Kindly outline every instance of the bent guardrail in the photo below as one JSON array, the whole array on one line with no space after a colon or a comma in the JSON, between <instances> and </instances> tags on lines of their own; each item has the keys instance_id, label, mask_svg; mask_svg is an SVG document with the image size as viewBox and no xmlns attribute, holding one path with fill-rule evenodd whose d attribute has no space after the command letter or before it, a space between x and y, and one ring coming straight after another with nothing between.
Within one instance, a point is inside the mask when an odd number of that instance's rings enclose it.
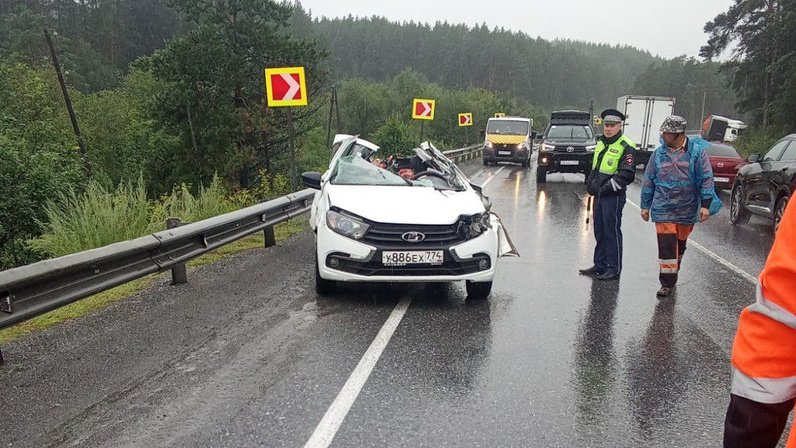
<instances>
[{"instance_id":1,"label":"bent guardrail","mask_svg":"<svg viewBox=\"0 0 796 448\"><path fill-rule=\"evenodd\" d=\"M307 189L247 208L194 223L184 224L177 219L169 219L166 230L138 238L102 247L0 272L0 330L7 328L81 299L146 276L171 269L173 285L187 282L185 263L192 259L260 231L265 232L265 248L275 245L273 226L310 211L315 190ZM453 161L469 160L481 145L444 152ZM0 350L0 365L4 359Z\"/></svg>"}]
</instances>

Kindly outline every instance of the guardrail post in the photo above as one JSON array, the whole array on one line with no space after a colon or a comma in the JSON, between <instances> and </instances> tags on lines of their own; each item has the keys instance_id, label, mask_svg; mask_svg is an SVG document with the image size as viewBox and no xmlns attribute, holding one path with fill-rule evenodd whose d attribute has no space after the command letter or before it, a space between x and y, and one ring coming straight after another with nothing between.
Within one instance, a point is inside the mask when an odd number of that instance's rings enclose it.
<instances>
[{"instance_id":1,"label":"guardrail post","mask_svg":"<svg viewBox=\"0 0 796 448\"><path fill-rule=\"evenodd\" d=\"M0 346L0 365L3 365L4 363L4 361L2 353L2 349Z\"/></svg>"},{"instance_id":2,"label":"guardrail post","mask_svg":"<svg viewBox=\"0 0 796 448\"><path fill-rule=\"evenodd\" d=\"M266 248L271 247L276 245L276 240L273 226L269 226L271 227L266 227L264 230L265 242L264 247Z\"/></svg>"},{"instance_id":3,"label":"guardrail post","mask_svg":"<svg viewBox=\"0 0 796 448\"><path fill-rule=\"evenodd\" d=\"M185 264L180 264L175 266L171 269L172 277L172 285L187 284L187 272ZM166 225L167 229L171 229L179 227L183 225L183 224L179 218L167 218Z\"/></svg>"}]
</instances>

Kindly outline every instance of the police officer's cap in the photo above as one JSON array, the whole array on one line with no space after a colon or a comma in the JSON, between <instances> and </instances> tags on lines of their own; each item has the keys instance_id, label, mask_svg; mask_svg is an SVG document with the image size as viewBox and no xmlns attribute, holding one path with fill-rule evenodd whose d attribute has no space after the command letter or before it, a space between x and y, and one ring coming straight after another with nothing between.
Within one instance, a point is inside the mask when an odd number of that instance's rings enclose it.
<instances>
[{"instance_id":1,"label":"police officer's cap","mask_svg":"<svg viewBox=\"0 0 796 448\"><path fill-rule=\"evenodd\" d=\"M618 110L614 109L606 109L601 113L602 123L621 123L625 121L626 117L623 113Z\"/></svg>"}]
</instances>

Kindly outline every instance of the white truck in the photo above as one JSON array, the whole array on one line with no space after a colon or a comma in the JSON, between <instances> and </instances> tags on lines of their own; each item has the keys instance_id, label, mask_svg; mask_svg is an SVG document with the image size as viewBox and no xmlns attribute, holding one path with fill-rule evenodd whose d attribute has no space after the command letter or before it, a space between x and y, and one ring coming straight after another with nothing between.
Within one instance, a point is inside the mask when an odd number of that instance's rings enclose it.
<instances>
[{"instance_id":1,"label":"white truck","mask_svg":"<svg viewBox=\"0 0 796 448\"><path fill-rule=\"evenodd\" d=\"M702 133L703 137L710 141L731 142L737 139L748 126L743 121L732 119L718 115L710 115L704 122L702 128Z\"/></svg>"},{"instance_id":2,"label":"white truck","mask_svg":"<svg viewBox=\"0 0 796 448\"><path fill-rule=\"evenodd\" d=\"M626 117L623 130L624 134L636 143L637 151L636 158L638 164L647 164L652 153L659 145L660 135L659 129L665 118L674 113L675 98L637 95L627 95L617 98L617 110L621 111Z\"/></svg>"}]
</instances>

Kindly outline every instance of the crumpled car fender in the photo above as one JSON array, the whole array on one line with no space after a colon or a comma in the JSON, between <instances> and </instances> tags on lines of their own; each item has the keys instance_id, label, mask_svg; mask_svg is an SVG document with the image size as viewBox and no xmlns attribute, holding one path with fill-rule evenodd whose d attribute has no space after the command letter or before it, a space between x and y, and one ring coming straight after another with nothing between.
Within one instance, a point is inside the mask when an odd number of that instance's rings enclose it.
<instances>
[{"instance_id":1,"label":"crumpled car fender","mask_svg":"<svg viewBox=\"0 0 796 448\"><path fill-rule=\"evenodd\" d=\"M498 258L505 257L520 257L520 255L510 238L497 214L490 212L490 220L492 227L496 230L498 237Z\"/></svg>"}]
</instances>

